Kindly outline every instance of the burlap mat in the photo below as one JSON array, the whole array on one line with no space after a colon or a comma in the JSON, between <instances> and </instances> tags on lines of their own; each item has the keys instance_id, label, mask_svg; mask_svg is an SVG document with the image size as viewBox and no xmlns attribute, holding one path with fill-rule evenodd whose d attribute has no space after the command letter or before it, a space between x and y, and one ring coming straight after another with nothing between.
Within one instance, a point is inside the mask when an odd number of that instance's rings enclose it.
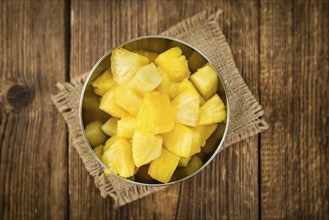
<instances>
[{"instance_id":1,"label":"burlap mat","mask_svg":"<svg viewBox=\"0 0 329 220\"><path fill-rule=\"evenodd\" d=\"M161 34L171 36L187 42L193 45L207 55L218 70L226 85L230 103L231 114L229 131L222 149L247 137L257 134L268 127L267 123L262 119L263 111L260 105L250 91L239 73L234 61L230 48L220 28L218 21L218 17L222 10L219 10L214 14L208 17L204 11L177 24ZM69 83L57 83L60 92L51 97L58 110L63 116L68 126L69 130L70 138L72 138L73 144L83 161L88 172L94 177L96 186L100 191L102 197L111 196L114 200L114 206L118 207L128 203L164 188L165 187L145 187L127 183L118 178L113 175L108 175L104 174L103 169L92 155L87 145L84 140L82 132L80 129L78 111L80 93L86 74L81 75L83 76L74 79Z\"/></svg>"}]
</instances>

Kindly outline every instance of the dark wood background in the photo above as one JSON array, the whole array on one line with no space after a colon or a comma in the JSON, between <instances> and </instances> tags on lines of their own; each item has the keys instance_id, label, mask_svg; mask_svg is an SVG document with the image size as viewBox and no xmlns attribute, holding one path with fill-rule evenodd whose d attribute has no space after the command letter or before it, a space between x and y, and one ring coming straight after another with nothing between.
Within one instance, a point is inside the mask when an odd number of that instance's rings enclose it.
<instances>
[{"instance_id":1,"label":"dark wood background","mask_svg":"<svg viewBox=\"0 0 329 220\"><path fill-rule=\"evenodd\" d=\"M0 108L0 219L198 219L329 219L329 37L329 1L248 0L234 1L179 0L169 1L72 1L0 1ZM180 21L204 9L210 14L219 7L225 11L221 20L223 31L232 49L237 66L251 90L265 110L265 117L271 126L268 131L247 139L223 151L206 170L189 180L115 210L111 198L102 199L70 141L65 123L50 100L50 95L56 93L55 83L66 81L88 71L104 53L122 41L139 36L159 33Z\"/></svg>"}]
</instances>

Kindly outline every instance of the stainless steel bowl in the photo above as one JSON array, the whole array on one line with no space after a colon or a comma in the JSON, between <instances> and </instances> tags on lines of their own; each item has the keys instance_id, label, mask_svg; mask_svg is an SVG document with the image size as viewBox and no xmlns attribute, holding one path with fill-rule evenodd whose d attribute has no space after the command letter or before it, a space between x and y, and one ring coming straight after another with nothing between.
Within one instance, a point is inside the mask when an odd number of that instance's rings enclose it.
<instances>
[{"instance_id":1,"label":"stainless steel bowl","mask_svg":"<svg viewBox=\"0 0 329 220\"><path fill-rule=\"evenodd\" d=\"M107 114L98 109L99 102L97 97L93 92L91 83L103 72L111 66L110 59L112 51L117 48L122 47L129 50L145 50L160 53L174 46L178 46L182 49L183 53L189 61L189 67L192 73L207 63L211 63L209 59L199 50L193 46L181 40L170 37L160 36L146 36L133 39L125 42L106 53L94 66L90 72L84 84L81 95L79 109L80 125L84 134L84 125L93 120L99 120L105 122L108 116ZM207 154L203 153L199 155L204 162L203 166L193 173L180 179L174 180L168 183L145 183L123 178L115 174L112 174L125 181L139 185L150 186L164 186L183 181L193 176L205 168L215 157L220 150L224 142L229 126L230 110L229 101L222 78L218 74L219 82L219 87L217 92L225 104L227 112L227 116L226 123L219 126L213 134L207 141L207 146L214 149L213 151ZM91 152L97 161L107 170L109 168L97 157L87 139L85 133L84 135L85 141L87 142ZM216 71L219 71L213 66Z\"/></svg>"}]
</instances>

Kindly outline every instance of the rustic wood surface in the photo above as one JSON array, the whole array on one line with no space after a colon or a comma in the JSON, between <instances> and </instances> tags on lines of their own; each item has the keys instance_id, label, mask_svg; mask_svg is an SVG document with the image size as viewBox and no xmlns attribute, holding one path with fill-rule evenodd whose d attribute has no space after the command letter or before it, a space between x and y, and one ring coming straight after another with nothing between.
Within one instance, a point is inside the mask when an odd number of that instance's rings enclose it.
<instances>
[{"instance_id":1,"label":"rustic wood surface","mask_svg":"<svg viewBox=\"0 0 329 220\"><path fill-rule=\"evenodd\" d=\"M329 219L329 22L329 1L242 0L238 1L216 0L132 1L0 1L0 48L2 52L0 59L0 145L0 219L260 219ZM134 37L158 33L205 8L210 15L217 7L225 10L220 20L223 30L231 47L238 68L253 93L263 106L270 129L261 134L247 139L221 152L210 166L193 178L115 210L112 208L113 202L110 198L102 198L69 139L65 123L50 100L50 94L56 94L55 82L68 80L88 71L104 53L119 43Z\"/></svg>"}]
</instances>

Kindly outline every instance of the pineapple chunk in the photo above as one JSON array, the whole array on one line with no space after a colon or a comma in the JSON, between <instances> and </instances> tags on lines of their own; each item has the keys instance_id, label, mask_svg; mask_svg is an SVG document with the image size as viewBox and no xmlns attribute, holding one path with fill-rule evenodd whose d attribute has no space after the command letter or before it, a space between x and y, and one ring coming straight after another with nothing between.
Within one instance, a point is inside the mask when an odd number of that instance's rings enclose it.
<instances>
[{"instance_id":1,"label":"pineapple chunk","mask_svg":"<svg viewBox=\"0 0 329 220\"><path fill-rule=\"evenodd\" d=\"M163 139L163 143L166 148L173 153L181 157L186 157L190 156L191 146L192 148L193 135L193 131L189 127L179 124L175 124L175 126L170 132L162 134Z\"/></svg>"},{"instance_id":2,"label":"pineapple chunk","mask_svg":"<svg viewBox=\"0 0 329 220\"><path fill-rule=\"evenodd\" d=\"M125 178L133 176L135 172L135 167L132 155L132 147L130 143L126 140L122 138L117 139L115 142L108 150L104 152L102 159L105 165L107 165L113 173L120 175L121 177L125 177Z\"/></svg>"},{"instance_id":3,"label":"pineapple chunk","mask_svg":"<svg viewBox=\"0 0 329 220\"><path fill-rule=\"evenodd\" d=\"M120 85L115 91L114 96L114 100L116 104L129 113L134 116L137 116L138 113L141 105L142 103L142 97L140 96L131 89L127 86L129 85Z\"/></svg>"},{"instance_id":4,"label":"pineapple chunk","mask_svg":"<svg viewBox=\"0 0 329 220\"><path fill-rule=\"evenodd\" d=\"M202 147L205 146L207 140L216 129L218 125L217 123L213 124L212 124L201 126L196 127L196 129L200 131L201 135L201 145Z\"/></svg>"},{"instance_id":5,"label":"pineapple chunk","mask_svg":"<svg viewBox=\"0 0 329 220\"><path fill-rule=\"evenodd\" d=\"M117 123L118 119L113 117L111 118L110 119L106 121L106 123L101 126L102 131L106 134L106 135L111 136L115 135L117 132Z\"/></svg>"},{"instance_id":6,"label":"pineapple chunk","mask_svg":"<svg viewBox=\"0 0 329 220\"><path fill-rule=\"evenodd\" d=\"M205 65L205 66L199 69L195 73L191 75L191 80L196 87L206 100L207 100L215 94L218 88L218 76L214 69L208 64Z\"/></svg>"},{"instance_id":7,"label":"pineapple chunk","mask_svg":"<svg viewBox=\"0 0 329 220\"><path fill-rule=\"evenodd\" d=\"M103 150L104 152L108 150L112 145L113 144L120 138L116 135L115 135L113 136L107 140L106 139L105 145Z\"/></svg>"},{"instance_id":8,"label":"pineapple chunk","mask_svg":"<svg viewBox=\"0 0 329 220\"><path fill-rule=\"evenodd\" d=\"M192 91L188 90L184 92L175 97L173 101L171 102L173 110L174 110L176 122L186 125L191 126L195 126L198 120L200 107L199 106L199 99L198 94Z\"/></svg>"},{"instance_id":9,"label":"pineapple chunk","mask_svg":"<svg viewBox=\"0 0 329 220\"><path fill-rule=\"evenodd\" d=\"M85 130L85 134L89 142L92 147L95 147L99 145L103 144L106 139L106 137L104 133L102 131L100 127L101 127L101 123L97 121L93 122L92 122L86 125Z\"/></svg>"},{"instance_id":10,"label":"pineapple chunk","mask_svg":"<svg viewBox=\"0 0 329 220\"><path fill-rule=\"evenodd\" d=\"M136 128L137 124L137 119L133 117L127 117L120 119L118 122L117 130L117 134L119 137L128 138L132 138Z\"/></svg>"},{"instance_id":11,"label":"pineapple chunk","mask_svg":"<svg viewBox=\"0 0 329 220\"><path fill-rule=\"evenodd\" d=\"M144 94L143 102L140 111L138 115L138 130L144 133L149 133L154 135L167 132L171 130L174 126L174 113L171 106L168 96L167 96L156 91L152 91L154 92Z\"/></svg>"},{"instance_id":12,"label":"pineapple chunk","mask_svg":"<svg viewBox=\"0 0 329 220\"><path fill-rule=\"evenodd\" d=\"M132 88L140 94L144 94L145 92L149 92L155 89L162 82L162 78L157 68L154 63L152 63L147 65L140 68L132 79L130 83L129 84L131 88Z\"/></svg>"},{"instance_id":13,"label":"pineapple chunk","mask_svg":"<svg viewBox=\"0 0 329 220\"><path fill-rule=\"evenodd\" d=\"M105 146L102 145L98 145L100 146L95 147L93 150L96 155L99 159L101 159L103 152L103 147Z\"/></svg>"},{"instance_id":14,"label":"pineapple chunk","mask_svg":"<svg viewBox=\"0 0 329 220\"><path fill-rule=\"evenodd\" d=\"M182 50L178 47L174 47L162 53L155 59L155 63L170 75L171 80L177 82L182 80L190 75L190 71L189 70L187 61L184 55L182 55Z\"/></svg>"},{"instance_id":15,"label":"pineapple chunk","mask_svg":"<svg viewBox=\"0 0 329 220\"><path fill-rule=\"evenodd\" d=\"M158 70L161 76L162 80L162 82L160 84L155 90L160 92L164 94L168 94L168 91L171 84L172 83L170 78L169 74L165 72L162 68L158 67Z\"/></svg>"},{"instance_id":16,"label":"pineapple chunk","mask_svg":"<svg viewBox=\"0 0 329 220\"><path fill-rule=\"evenodd\" d=\"M198 123L199 126L202 125L210 124L224 121L226 118L226 113L225 106L223 102L217 94L215 94L215 95L203 104L200 108L200 113Z\"/></svg>"},{"instance_id":17,"label":"pineapple chunk","mask_svg":"<svg viewBox=\"0 0 329 220\"><path fill-rule=\"evenodd\" d=\"M138 69L145 65L149 64L149 59L136 53L134 53L123 48L117 48L112 52L111 59L111 72L112 70L114 80L119 84L122 84L128 80L136 73Z\"/></svg>"},{"instance_id":18,"label":"pineapple chunk","mask_svg":"<svg viewBox=\"0 0 329 220\"><path fill-rule=\"evenodd\" d=\"M130 114L117 104L115 103L114 96L115 89L111 89L105 93L102 98L100 104L99 108L105 112L109 114L114 117L121 118L129 116L129 115Z\"/></svg>"},{"instance_id":19,"label":"pineapple chunk","mask_svg":"<svg viewBox=\"0 0 329 220\"><path fill-rule=\"evenodd\" d=\"M199 96L200 98L200 106L204 104L205 103L205 99L201 96Z\"/></svg>"},{"instance_id":20,"label":"pineapple chunk","mask_svg":"<svg viewBox=\"0 0 329 220\"><path fill-rule=\"evenodd\" d=\"M191 128L193 131L193 136L191 150L190 152L190 156L194 156L193 155L200 152L201 151L202 139L202 135L199 129L195 128Z\"/></svg>"},{"instance_id":21,"label":"pineapple chunk","mask_svg":"<svg viewBox=\"0 0 329 220\"><path fill-rule=\"evenodd\" d=\"M179 162L178 167L186 167L191 159L193 157L181 157Z\"/></svg>"},{"instance_id":22,"label":"pineapple chunk","mask_svg":"<svg viewBox=\"0 0 329 220\"><path fill-rule=\"evenodd\" d=\"M168 183L170 180L179 162L180 158L178 156L163 148L160 157L159 157L152 161L148 170L148 173L152 178L157 180L163 183Z\"/></svg>"},{"instance_id":23,"label":"pineapple chunk","mask_svg":"<svg viewBox=\"0 0 329 220\"><path fill-rule=\"evenodd\" d=\"M182 81L183 82L176 83L172 83L169 88L169 90L168 92L171 99L173 99L180 94L188 90L194 93L198 96L200 105L204 103L205 102L204 98L200 95L198 91L190 81L188 78L187 78Z\"/></svg>"},{"instance_id":24,"label":"pineapple chunk","mask_svg":"<svg viewBox=\"0 0 329 220\"><path fill-rule=\"evenodd\" d=\"M185 78L182 82L176 83L171 83L169 86L168 90L168 94L171 100L172 99L174 98L182 92L185 91L185 87L184 90L181 90L180 87L181 83L185 81Z\"/></svg>"},{"instance_id":25,"label":"pineapple chunk","mask_svg":"<svg viewBox=\"0 0 329 220\"><path fill-rule=\"evenodd\" d=\"M105 72L98 77L93 81L92 86L94 87L94 91L97 95L102 96L110 89L114 86L115 82L113 78L113 76L109 69L105 71Z\"/></svg>"},{"instance_id":26,"label":"pineapple chunk","mask_svg":"<svg viewBox=\"0 0 329 220\"><path fill-rule=\"evenodd\" d=\"M109 157L110 153L109 155L109 150L106 151L102 150L104 151L102 156L101 159L105 166L106 165L108 168L110 163L111 158ZM110 168L109 171L111 172Z\"/></svg>"},{"instance_id":27,"label":"pineapple chunk","mask_svg":"<svg viewBox=\"0 0 329 220\"><path fill-rule=\"evenodd\" d=\"M102 158L101 158L104 164L108 164L109 163L109 159L108 156L104 155L112 146L115 142L121 139L122 139L124 138L121 138L116 135L114 135L105 142L105 145L103 149L103 154ZM127 141L131 144L131 141L125 139ZM135 174L137 170L135 168Z\"/></svg>"},{"instance_id":28,"label":"pineapple chunk","mask_svg":"<svg viewBox=\"0 0 329 220\"><path fill-rule=\"evenodd\" d=\"M158 55L158 53L150 51L144 50L134 50L136 51L132 51L139 54L140 55L147 57L149 60L149 62L154 63L155 59Z\"/></svg>"},{"instance_id":29,"label":"pineapple chunk","mask_svg":"<svg viewBox=\"0 0 329 220\"><path fill-rule=\"evenodd\" d=\"M189 90L193 91L198 94L199 94L197 90L193 85L188 78L185 78L182 82L174 83L171 84L169 88L169 92L170 98L174 98L178 95L182 93L187 90Z\"/></svg>"},{"instance_id":30,"label":"pineapple chunk","mask_svg":"<svg viewBox=\"0 0 329 220\"><path fill-rule=\"evenodd\" d=\"M133 136L132 145L133 157L136 167L140 167L141 166L147 164L160 156L162 147L162 137L157 135L152 135L143 133L136 131Z\"/></svg>"}]
</instances>

